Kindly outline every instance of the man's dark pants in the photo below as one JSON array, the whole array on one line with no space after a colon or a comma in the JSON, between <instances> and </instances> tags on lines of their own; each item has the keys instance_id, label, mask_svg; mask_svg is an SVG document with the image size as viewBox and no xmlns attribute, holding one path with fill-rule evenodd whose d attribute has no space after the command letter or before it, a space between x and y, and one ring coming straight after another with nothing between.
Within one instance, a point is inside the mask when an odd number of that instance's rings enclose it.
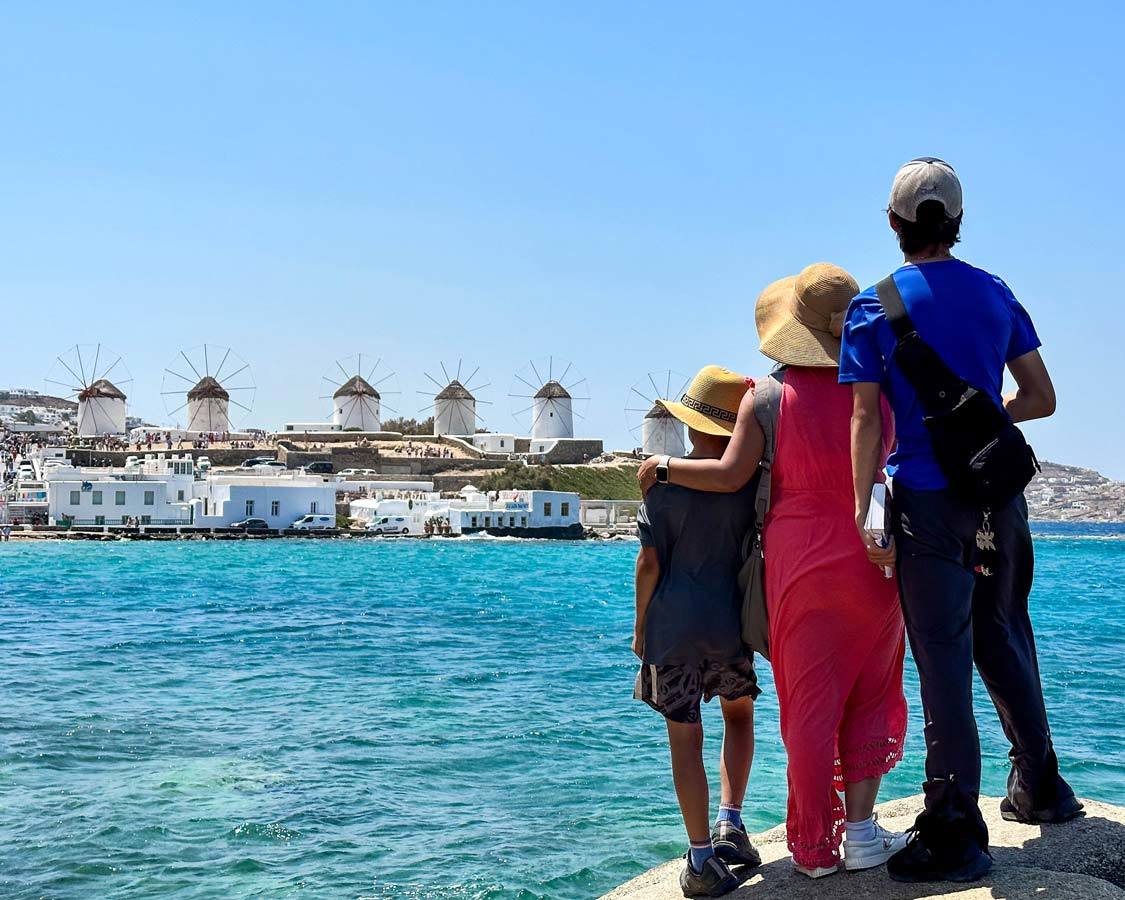
<instances>
[{"instance_id":1,"label":"man's dark pants","mask_svg":"<svg viewBox=\"0 0 1125 900\"><path fill-rule=\"evenodd\" d=\"M967 815L974 826L984 828L976 802L980 789L981 763L978 734L972 706L972 671L974 662L992 699L1012 749L1007 799L1022 813L1050 809L1074 794L1059 775L1045 709L1028 604L1033 575L1033 553L1026 503L1022 495L990 516L995 552L979 551L977 539L983 513L945 490L922 491L894 485L894 529L898 551L898 573L903 611L912 652L918 669L925 720L927 809L939 818L962 819ZM990 575L973 571L981 563L988 566Z\"/></svg>"}]
</instances>

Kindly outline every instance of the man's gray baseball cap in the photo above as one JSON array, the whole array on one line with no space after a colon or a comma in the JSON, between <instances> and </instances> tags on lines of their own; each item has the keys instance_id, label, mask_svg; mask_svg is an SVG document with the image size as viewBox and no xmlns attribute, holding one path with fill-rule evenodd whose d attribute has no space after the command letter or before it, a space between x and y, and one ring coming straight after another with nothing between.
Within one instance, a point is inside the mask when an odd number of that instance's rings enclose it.
<instances>
[{"instance_id":1,"label":"man's gray baseball cap","mask_svg":"<svg viewBox=\"0 0 1125 900\"><path fill-rule=\"evenodd\" d=\"M890 209L903 219L912 222L917 221L917 210L922 203L929 200L935 200L941 203L948 217L955 218L962 214L962 187L952 166L941 159L930 157L922 157L911 161L904 165L895 176L890 197Z\"/></svg>"}]
</instances>

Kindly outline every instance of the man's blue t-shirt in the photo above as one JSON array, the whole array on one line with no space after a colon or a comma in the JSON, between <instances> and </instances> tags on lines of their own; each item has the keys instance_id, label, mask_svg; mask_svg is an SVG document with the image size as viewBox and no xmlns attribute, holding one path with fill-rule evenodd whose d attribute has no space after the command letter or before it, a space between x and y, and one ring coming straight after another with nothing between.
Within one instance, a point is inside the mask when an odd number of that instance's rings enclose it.
<instances>
[{"instance_id":1,"label":"man's blue t-shirt","mask_svg":"<svg viewBox=\"0 0 1125 900\"><path fill-rule=\"evenodd\" d=\"M902 266L892 274L910 317L920 335L956 374L1000 403L1005 363L1040 347L1040 342L1030 318L1002 279L957 259ZM907 487L923 490L944 488L947 482L935 459L916 395L892 358L896 340L873 286L854 297L849 308L842 337L839 379L841 383L870 382L880 383L894 410L897 445L888 462L888 473Z\"/></svg>"}]
</instances>

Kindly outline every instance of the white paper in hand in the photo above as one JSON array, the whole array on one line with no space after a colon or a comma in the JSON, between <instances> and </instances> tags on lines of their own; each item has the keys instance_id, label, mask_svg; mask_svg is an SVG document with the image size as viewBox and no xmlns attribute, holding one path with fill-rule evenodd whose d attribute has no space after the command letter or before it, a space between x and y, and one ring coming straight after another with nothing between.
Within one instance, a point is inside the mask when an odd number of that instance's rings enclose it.
<instances>
[{"instance_id":1,"label":"white paper in hand","mask_svg":"<svg viewBox=\"0 0 1125 900\"><path fill-rule=\"evenodd\" d=\"M873 485L869 507L865 524L865 529L876 537L882 547L887 545L887 502L888 496L887 485L878 483ZM891 567L883 567L885 578L891 578L893 573Z\"/></svg>"}]
</instances>

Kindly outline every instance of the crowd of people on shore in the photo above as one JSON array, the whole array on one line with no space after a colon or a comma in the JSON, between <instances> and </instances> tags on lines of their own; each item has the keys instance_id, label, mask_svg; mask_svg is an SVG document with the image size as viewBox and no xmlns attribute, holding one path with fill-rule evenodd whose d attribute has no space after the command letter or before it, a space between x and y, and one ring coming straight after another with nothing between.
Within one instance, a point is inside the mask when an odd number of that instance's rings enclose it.
<instances>
[{"instance_id":1,"label":"crowd of people on shore","mask_svg":"<svg viewBox=\"0 0 1125 900\"><path fill-rule=\"evenodd\" d=\"M778 365L766 378L750 379L713 365L702 369L680 398L657 401L688 427L693 451L685 458L651 457L638 470L645 499L640 512L633 649L641 661L633 692L666 720L675 787L690 845L679 882L685 896L721 896L743 881L735 867L760 863L742 818L754 747L755 652L771 662L788 762L787 837L796 872L813 879L884 865L896 882L975 881L991 871L988 830L979 808L981 754L972 703L973 665L989 690L1011 749L1008 789L999 811L1004 819L1033 824L1067 821L1083 809L1060 772L1045 708L1028 605L1034 553L1022 491L1034 471L1034 457L1013 423L1052 415L1055 395L1031 318L1002 279L953 257L962 222L962 189L954 168L936 158L908 162L894 177L887 217L905 260L891 275L866 291L841 267L821 262L766 287L754 310L761 351ZM903 672L906 639L918 670L925 726L925 808L907 834L886 831L873 811L882 779L902 758L907 725ZM718 695L725 725L720 758L721 803L712 822L699 706ZM884 498L886 480L892 480L886 523L870 520L872 497ZM1016 382L1014 394L1001 394L1005 368Z\"/></svg>"}]
</instances>

